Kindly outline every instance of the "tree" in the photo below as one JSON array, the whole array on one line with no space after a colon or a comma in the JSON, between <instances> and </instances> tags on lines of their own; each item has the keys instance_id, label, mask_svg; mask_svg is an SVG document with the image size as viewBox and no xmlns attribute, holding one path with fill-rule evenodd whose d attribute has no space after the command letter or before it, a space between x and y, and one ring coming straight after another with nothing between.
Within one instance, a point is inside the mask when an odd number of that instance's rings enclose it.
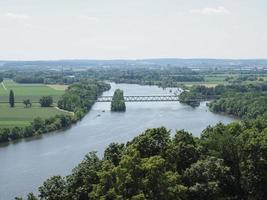
<instances>
[{"instance_id":1,"label":"tree","mask_svg":"<svg viewBox=\"0 0 267 200\"><path fill-rule=\"evenodd\" d=\"M179 173L183 173L186 168L190 167L190 165L194 163L198 160L199 156L199 152L197 147L197 143L195 141L193 136L189 133L183 130L179 131L177 131L174 137L174 138L168 147L167 154L166 156L168 161L168 165L169 165L173 168Z\"/></svg>"},{"instance_id":2,"label":"tree","mask_svg":"<svg viewBox=\"0 0 267 200\"><path fill-rule=\"evenodd\" d=\"M65 190L66 186L65 188L66 183L64 179L59 176L55 176L49 179L44 182L43 186L39 187L40 197L41 199L54 200L64 200L68 199L67 196L67 194Z\"/></svg>"},{"instance_id":3,"label":"tree","mask_svg":"<svg viewBox=\"0 0 267 200\"><path fill-rule=\"evenodd\" d=\"M9 134L10 130L7 128L2 128L4 129L0 129L0 143L3 142L8 142L9 140Z\"/></svg>"},{"instance_id":4,"label":"tree","mask_svg":"<svg viewBox=\"0 0 267 200\"><path fill-rule=\"evenodd\" d=\"M15 104L15 99L13 90L10 90L9 97L9 101L10 107L12 107L13 108Z\"/></svg>"},{"instance_id":5,"label":"tree","mask_svg":"<svg viewBox=\"0 0 267 200\"><path fill-rule=\"evenodd\" d=\"M41 97L41 99L39 101L39 102L41 105L41 107L49 107L53 104L53 100L52 96L45 96Z\"/></svg>"},{"instance_id":6,"label":"tree","mask_svg":"<svg viewBox=\"0 0 267 200\"><path fill-rule=\"evenodd\" d=\"M101 168L101 162L99 158L97 156L95 152L91 152L85 156L85 158L77 167L73 169L73 171L71 175L67 177L68 186L68 190L71 194L71 198L69 199L86 200L90 200L92 199L88 197L88 195L93 189L93 185L99 183L99 178L98 173Z\"/></svg>"},{"instance_id":7,"label":"tree","mask_svg":"<svg viewBox=\"0 0 267 200\"><path fill-rule=\"evenodd\" d=\"M27 99L22 102L24 103L26 108L28 108L28 104L30 108L32 105L31 101L29 100L31 99Z\"/></svg>"},{"instance_id":8,"label":"tree","mask_svg":"<svg viewBox=\"0 0 267 200\"><path fill-rule=\"evenodd\" d=\"M9 138L12 140L15 140L21 138L23 132L22 128L18 127L13 127L15 128L12 128L9 134Z\"/></svg>"},{"instance_id":9,"label":"tree","mask_svg":"<svg viewBox=\"0 0 267 200\"><path fill-rule=\"evenodd\" d=\"M166 152L168 145L170 141L170 131L163 127L159 128L149 129L142 134L138 137L134 138L130 144L140 152L141 157L148 157L158 155L164 155Z\"/></svg>"},{"instance_id":10,"label":"tree","mask_svg":"<svg viewBox=\"0 0 267 200\"><path fill-rule=\"evenodd\" d=\"M196 199L200 200L215 199L223 199L225 194L223 190L228 181L227 179L231 179L233 177L229 176L230 171L229 167L225 166L222 159L218 159L214 157L208 157L203 160L199 160L199 161L191 165L191 167L186 170L183 176L184 181L189 188L188 193L188 199Z\"/></svg>"},{"instance_id":11,"label":"tree","mask_svg":"<svg viewBox=\"0 0 267 200\"><path fill-rule=\"evenodd\" d=\"M124 148L124 144L111 143L105 151L104 154L104 158L107 160L111 161L113 165L117 166L118 165L120 161L125 147Z\"/></svg>"},{"instance_id":12,"label":"tree","mask_svg":"<svg viewBox=\"0 0 267 200\"><path fill-rule=\"evenodd\" d=\"M43 119L39 117L35 118L31 124L33 128L33 130L37 132L38 131L43 131L45 128L45 123Z\"/></svg>"},{"instance_id":13,"label":"tree","mask_svg":"<svg viewBox=\"0 0 267 200\"><path fill-rule=\"evenodd\" d=\"M24 129L24 133L23 136L25 137L29 137L33 136L34 132L33 126L32 125L28 125L30 126L26 126Z\"/></svg>"}]
</instances>

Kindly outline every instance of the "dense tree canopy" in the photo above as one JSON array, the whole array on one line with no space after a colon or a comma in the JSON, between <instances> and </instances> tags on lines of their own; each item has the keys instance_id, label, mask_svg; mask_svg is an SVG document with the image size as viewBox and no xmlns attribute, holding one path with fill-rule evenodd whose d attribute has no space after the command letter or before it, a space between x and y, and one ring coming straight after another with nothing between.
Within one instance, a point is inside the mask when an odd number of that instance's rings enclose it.
<instances>
[{"instance_id":1,"label":"dense tree canopy","mask_svg":"<svg viewBox=\"0 0 267 200\"><path fill-rule=\"evenodd\" d=\"M123 91L119 89L116 89L112 98L111 107L111 111L113 111L122 112L126 110L126 107L124 99Z\"/></svg>"},{"instance_id":2,"label":"dense tree canopy","mask_svg":"<svg viewBox=\"0 0 267 200\"><path fill-rule=\"evenodd\" d=\"M184 200L193 200L198 199L202 200L213 199L242 199L259 200L267 198L266 184L267 180L267 121L264 117L260 119L241 122L235 122L228 125L224 125L220 123L212 127L208 127L199 138L194 137L189 133L183 130L177 131L173 138L170 136L170 132L164 128L149 129L126 144L127 145L112 143L105 151L103 159L98 158L95 152L89 153L81 163L73 170L72 174L66 177L55 176L47 180L39 189L39 197L36 199L53 200L69 200L73 199L82 200L96 200L103 199L107 200L118 199L125 200L129 199L142 200L175 200L179 199Z\"/></svg>"},{"instance_id":3,"label":"dense tree canopy","mask_svg":"<svg viewBox=\"0 0 267 200\"><path fill-rule=\"evenodd\" d=\"M221 112L243 118L250 118L254 119L259 116L266 115L267 115L267 93L253 92L249 92L251 93L240 93L232 94L231 96L218 99L219 100L212 101L209 105L209 106L213 112Z\"/></svg>"},{"instance_id":4,"label":"dense tree canopy","mask_svg":"<svg viewBox=\"0 0 267 200\"><path fill-rule=\"evenodd\" d=\"M40 98L39 102L42 108L43 107L48 107L52 106L53 102L53 100L52 96L44 96Z\"/></svg>"},{"instance_id":5,"label":"dense tree canopy","mask_svg":"<svg viewBox=\"0 0 267 200\"><path fill-rule=\"evenodd\" d=\"M103 82L92 80L85 80L80 82L69 86L66 92L61 98L58 102L58 107L62 109L74 112L79 119L85 115L91 108L93 104L94 104L98 97L100 95L105 91L109 89L110 89L110 85Z\"/></svg>"},{"instance_id":6,"label":"dense tree canopy","mask_svg":"<svg viewBox=\"0 0 267 200\"><path fill-rule=\"evenodd\" d=\"M255 118L259 116L265 115L267 108L267 82L261 82L263 83L247 84L218 85L213 88L206 87L200 85L194 86L188 90L183 91L179 96L180 102L185 103L189 105L194 107L199 105L201 101L208 100L213 100L209 105L211 111L216 112L220 112L232 115L243 118Z\"/></svg>"}]
</instances>

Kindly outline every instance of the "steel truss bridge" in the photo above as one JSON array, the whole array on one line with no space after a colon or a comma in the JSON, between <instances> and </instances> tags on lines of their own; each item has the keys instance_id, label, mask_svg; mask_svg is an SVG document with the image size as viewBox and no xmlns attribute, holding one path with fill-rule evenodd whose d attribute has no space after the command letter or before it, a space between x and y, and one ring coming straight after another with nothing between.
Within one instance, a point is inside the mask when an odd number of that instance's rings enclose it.
<instances>
[{"instance_id":1,"label":"steel truss bridge","mask_svg":"<svg viewBox=\"0 0 267 200\"><path fill-rule=\"evenodd\" d=\"M179 98L179 96L172 95L166 96L168 95L159 95L157 96L124 96L124 101L127 102L161 102L180 101ZM100 96L102 97L97 97L99 98L95 101L98 102L112 102L112 96ZM192 102L195 102L200 100L202 101L206 99L201 98L203 99L192 99Z\"/></svg>"}]
</instances>

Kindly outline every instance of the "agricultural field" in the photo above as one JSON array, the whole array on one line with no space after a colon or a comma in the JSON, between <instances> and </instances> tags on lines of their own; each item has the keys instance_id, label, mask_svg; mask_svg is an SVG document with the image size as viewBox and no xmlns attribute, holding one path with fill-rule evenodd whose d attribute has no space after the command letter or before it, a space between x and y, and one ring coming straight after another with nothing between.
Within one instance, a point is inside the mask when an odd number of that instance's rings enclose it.
<instances>
[{"instance_id":1,"label":"agricultural field","mask_svg":"<svg viewBox=\"0 0 267 200\"><path fill-rule=\"evenodd\" d=\"M194 85L203 85L207 87L214 87L220 84L229 84L229 82L225 80L228 77L232 77L236 78L241 75L239 74L215 74L211 75L205 75L204 77L204 81L202 82L182 82L180 83L190 87ZM267 81L267 77L263 75L259 74L253 74L259 78L261 78L265 81ZM243 83L253 83L258 82L260 81L243 81Z\"/></svg>"},{"instance_id":2,"label":"agricultural field","mask_svg":"<svg viewBox=\"0 0 267 200\"><path fill-rule=\"evenodd\" d=\"M54 116L58 114L66 114L66 112L64 112L55 108L56 107L43 108L38 104L33 104L31 108L25 108L25 105L21 103L16 103L14 108L10 108L9 104L7 103L0 103L0 128L17 126L22 127L30 124L30 123L34 118L39 117L46 119L50 117Z\"/></svg>"},{"instance_id":3,"label":"agricultural field","mask_svg":"<svg viewBox=\"0 0 267 200\"><path fill-rule=\"evenodd\" d=\"M65 90L67 86L55 85L50 86L42 84L19 84L9 79L5 79L0 85L0 128L7 127L12 127L17 126L22 127L30 124L30 123L34 118L39 117L45 119L49 118L58 114L66 114L68 113L58 109L56 107L42 108L39 103L33 103L35 102L39 102L39 99L43 96L48 96L48 95L52 96L54 101L54 106L58 100ZM9 96L9 92L11 89L14 91L15 97L15 108L10 108L9 104L3 102L8 102ZM26 99L30 99L33 104L31 108L25 108L25 105L20 102Z\"/></svg>"},{"instance_id":4,"label":"agricultural field","mask_svg":"<svg viewBox=\"0 0 267 200\"><path fill-rule=\"evenodd\" d=\"M21 102L26 99L30 99L33 102L38 102L40 98L40 97L49 95L53 97L54 102L57 102L61 95L64 94L64 90L66 89L66 86L56 86L58 85L49 86L42 84L19 84L9 79L5 79L0 85L0 102L8 102L9 91L12 89L14 91L15 97L15 101L17 102Z\"/></svg>"}]
</instances>

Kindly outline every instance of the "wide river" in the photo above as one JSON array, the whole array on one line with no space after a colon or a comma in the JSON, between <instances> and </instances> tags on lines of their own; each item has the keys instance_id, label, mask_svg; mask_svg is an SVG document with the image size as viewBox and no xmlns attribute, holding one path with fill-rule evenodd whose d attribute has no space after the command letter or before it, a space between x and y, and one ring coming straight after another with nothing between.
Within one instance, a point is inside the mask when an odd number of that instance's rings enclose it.
<instances>
[{"instance_id":1,"label":"wide river","mask_svg":"<svg viewBox=\"0 0 267 200\"><path fill-rule=\"evenodd\" d=\"M21 141L0 147L0 200L5 200L14 199L15 196L24 196L30 192L37 192L38 187L48 178L54 175L60 175L64 176L70 174L72 169L79 163L88 152L96 150L101 157L106 146L112 142L125 142L130 140L148 128L164 126L172 130L172 134L177 129L184 129L191 132L194 136L199 136L202 130L209 125L213 125L219 122L228 123L235 119L225 116L211 113L203 101L199 107L195 108L175 102L138 102L126 104L127 110L125 113L110 113L110 103L96 103L88 114L78 123L67 130L54 133L46 134L39 138L33 138ZM170 95L170 89L164 90L155 86L145 86L125 84L112 84L111 90L104 93L104 95L113 95L114 90L118 88L123 89L125 95Z\"/></svg>"}]
</instances>

